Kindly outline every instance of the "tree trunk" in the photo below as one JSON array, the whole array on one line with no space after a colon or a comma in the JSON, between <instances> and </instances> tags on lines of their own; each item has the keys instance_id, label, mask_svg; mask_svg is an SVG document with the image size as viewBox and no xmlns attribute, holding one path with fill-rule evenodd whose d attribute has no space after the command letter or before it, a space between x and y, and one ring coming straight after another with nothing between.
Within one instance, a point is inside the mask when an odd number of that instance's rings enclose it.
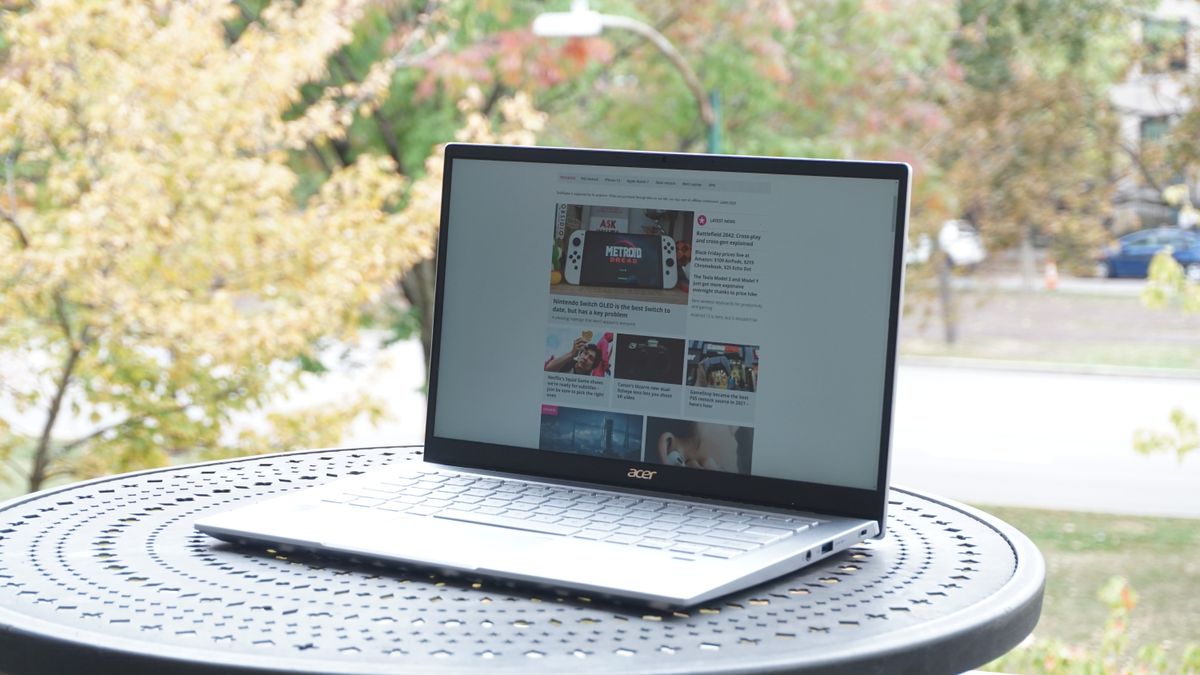
<instances>
[{"instance_id":1,"label":"tree trunk","mask_svg":"<svg viewBox=\"0 0 1200 675\"><path fill-rule=\"evenodd\" d=\"M1024 291L1031 292L1034 290L1036 273L1031 229L1028 225L1022 228L1019 249L1019 263L1021 279L1021 286Z\"/></svg>"},{"instance_id":2,"label":"tree trunk","mask_svg":"<svg viewBox=\"0 0 1200 675\"><path fill-rule=\"evenodd\" d=\"M400 283L401 289L412 307L417 310L420 323L420 336L423 349L427 376L431 354L434 302L436 286L436 269L434 260L423 260L412 267L402 278Z\"/></svg>"},{"instance_id":3,"label":"tree trunk","mask_svg":"<svg viewBox=\"0 0 1200 675\"><path fill-rule=\"evenodd\" d=\"M957 311L952 283L952 265L948 256L943 252L939 252L936 256L936 265L938 276L939 299L942 312L942 319L944 330L944 340L947 345L955 345L958 336Z\"/></svg>"},{"instance_id":4,"label":"tree trunk","mask_svg":"<svg viewBox=\"0 0 1200 675\"><path fill-rule=\"evenodd\" d=\"M53 429L57 420L65 394L69 387L75 366L81 353L81 349L77 347L72 347L59 379L56 385L56 390L47 413L47 418L34 453L33 462L28 482L28 492L35 492L41 489L46 479L50 458L50 447Z\"/></svg>"}]
</instances>

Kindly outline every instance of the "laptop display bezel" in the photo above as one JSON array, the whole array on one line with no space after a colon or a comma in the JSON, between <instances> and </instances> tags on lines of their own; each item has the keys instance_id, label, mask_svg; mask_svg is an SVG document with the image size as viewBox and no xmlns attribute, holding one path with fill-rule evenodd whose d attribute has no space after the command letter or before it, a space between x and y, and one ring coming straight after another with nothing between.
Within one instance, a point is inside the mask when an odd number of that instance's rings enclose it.
<instances>
[{"instance_id":1,"label":"laptop display bezel","mask_svg":"<svg viewBox=\"0 0 1200 675\"><path fill-rule=\"evenodd\" d=\"M878 465L874 489L866 489L585 456L435 436L442 329L441 312L434 311L430 360L424 460L436 463L629 488L804 511L810 511L876 520L882 525L886 511L898 332L904 271L903 254L911 172L910 166L902 163L716 155L461 144L446 146L437 260L435 308L440 308L444 300L446 266L452 179L455 160L480 160L724 172L777 174L893 180L897 185L892 262ZM633 477L632 468L653 470L653 479Z\"/></svg>"}]
</instances>

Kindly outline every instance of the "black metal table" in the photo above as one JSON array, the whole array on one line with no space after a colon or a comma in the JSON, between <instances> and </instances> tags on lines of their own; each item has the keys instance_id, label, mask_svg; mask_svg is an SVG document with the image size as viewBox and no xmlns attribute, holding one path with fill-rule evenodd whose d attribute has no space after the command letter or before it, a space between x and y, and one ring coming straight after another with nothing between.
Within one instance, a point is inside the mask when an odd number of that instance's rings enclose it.
<instances>
[{"instance_id":1,"label":"black metal table","mask_svg":"<svg viewBox=\"0 0 1200 675\"><path fill-rule=\"evenodd\" d=\"M234 670L356 673L563 670L671 672L749 671L954 672L976 667L1006 652L1032 631L1040 612L1045 563L1026 537L987 514L910 491L893 489L886 538L861 545L799 572L703 606L675 613L508 587L496 581L445 578L426 572L373 567L310 556L235 548L193 531L192 521L209 510L318 483L393 462L418 459L420 448L377 448L274 455L116 476L23 497L0 506L0 672L205 672Z\"/></svg>"}]
</instances>

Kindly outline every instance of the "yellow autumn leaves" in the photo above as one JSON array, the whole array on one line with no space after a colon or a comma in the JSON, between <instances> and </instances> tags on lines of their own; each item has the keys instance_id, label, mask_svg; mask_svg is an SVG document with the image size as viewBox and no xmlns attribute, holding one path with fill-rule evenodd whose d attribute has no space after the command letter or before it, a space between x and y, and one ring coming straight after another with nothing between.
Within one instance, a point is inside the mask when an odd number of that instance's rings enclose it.
<instances>
[{"instance_id":1,"label":"yellow autumn leaves","mask_svg":"<svg viewBox=\"0 0 1200 675\"><path fill-rule=\"evenodd\" d=\"M300 117L289 115L304 84L323 77L329 57L349 41L364 0L307 0L300 4L274 2L232 42L225 31L234 7L228 1L46 0L20 12L3 12L0 52L0 343L3 362L28 370L0 393L1 447L11 454L24 437L27 451L41 458L45 475L28 476L31 488L55 474L77 475L164 462L170 455L215 454L288 449L337 438L339 430L361 413L377 414L379 403L359 398L308 411L271 415L266 430L239 433L229 427L234 411L255 409L298 382L294 360L324 340L353 340L363 306L377 300L408 266L431 255L440 201L440 152L429 159L427 176L410 186L388 157L365 155L333 173L304 204L298 201L291 151L315 140L341 137L355 113L330 104ZM503 103L508 128L495 132L476 114L463 136L468 139L532 142L541 119L524 98ZM60 393L81 412L101 407L94 430L73 438L60 438L55 425L65 413L49 404ZM40 415L36 429L4 421L5 409Z\"/></svg>"}]
</instances>

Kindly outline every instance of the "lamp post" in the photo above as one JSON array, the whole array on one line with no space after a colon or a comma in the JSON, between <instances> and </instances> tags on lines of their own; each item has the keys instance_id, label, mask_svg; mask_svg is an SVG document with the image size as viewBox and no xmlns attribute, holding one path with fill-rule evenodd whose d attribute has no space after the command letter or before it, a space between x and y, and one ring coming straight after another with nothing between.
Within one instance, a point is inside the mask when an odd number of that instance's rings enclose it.
<instances>
[{"instance_id":1,"label":"lamp post","mask_svg":"<svg viewBox=\"0 0 1200 675\"><path fill-rule=\"evenodd\" d=\"M719 112L719 98L716 92L706 92L697 75L672 43L660 32L648 24L626 16L603 14L589 9L587 0L573 0L570 12L549 12L538 15L532 25L533 34L543 37L595 37L607 28L629 30L648 40L680 73L696 101L700 117L708 130L707 153L720 153L721 135Z\"/></svg>"}]
</instances>

